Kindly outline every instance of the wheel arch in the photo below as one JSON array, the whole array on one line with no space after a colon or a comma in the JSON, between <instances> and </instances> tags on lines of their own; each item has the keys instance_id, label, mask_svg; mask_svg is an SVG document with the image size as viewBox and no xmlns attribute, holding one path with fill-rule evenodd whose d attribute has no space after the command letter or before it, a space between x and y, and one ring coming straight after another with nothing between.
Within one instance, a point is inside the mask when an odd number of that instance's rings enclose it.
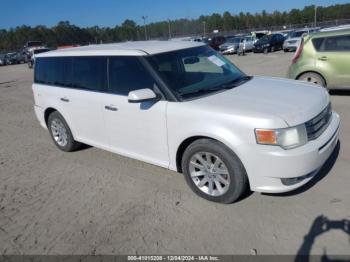
<instances>
[{"instance_id":1,"label":"wheel arch","mask_svg":"<svg viewBox=\"0 0 350 262\"><path fill-rule=\"evenodd\" d=\"M313 70L306 70L308 71L304 71L298 74L295 78L295 80L298 80L300 76L304 75L302 74L311 73L317 74L324 80L326 88L328 84L328 83L325 77L323 76L325 75L317 71Z\"/></svg>"},{"instance_id":2,"label":"wheel arch","mask_svg":"<svg viewBox=\"0 0 350 262\"><path fill-rule=\"evenodd\" d=\"M55 111L59 112L58 110L52 107L49 107L45 109L44 114L44 118L46 126L48 127L48 119L51 113L55 112Z\"/></svg>"},{"instance_id":3,"label":"wheel arch","mask_svg":"<svg viewBox=\"0 0 350 262\"><path fill-rule=\"evenodd\" d=\"M64 119L69 127L72 134L75 139L76 137L76 133L74 129L74 128L69 120L61 111L54 107L49 107L44 110L44 120L47 128L49 128L48 125L48 119L51 113L52 114L54 112L58 112Z\"/></svg>"},{"instance_id":4,"label":"wheel arch","mask_svg":"<svg viewBox=\"0 0 350 262\"><path fill-rule=\"evenodd\" d=\"M183 140L177 148L176 155L176 166L177 172L182 173L182 169L181 164L183 155L187 147L192 143L197 140L202 139L207 139L216 141L222 144L226 147L228 148L236 154L233 149L229 146L228 146L226 141L223 141L219 138L213 136L203 135L193 135Z\"/></svg>"}]
</instances>

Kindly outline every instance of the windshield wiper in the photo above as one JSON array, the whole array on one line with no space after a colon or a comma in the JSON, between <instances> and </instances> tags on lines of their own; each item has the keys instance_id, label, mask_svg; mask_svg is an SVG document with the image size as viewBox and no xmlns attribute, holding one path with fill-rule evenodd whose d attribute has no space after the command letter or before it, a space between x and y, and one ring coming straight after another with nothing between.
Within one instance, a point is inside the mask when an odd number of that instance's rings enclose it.
<instances>
[{"instance_id":1,"label":"windshield wiper","mask_svg":"<svg viewBox=\"0 0 350 262\"><path fill-rule=\"evenodd\" d=\"M230 89L235 87L242 83L247 81L251 79L253 77L251 76L244 76L240 77L231 81L220 86L220 89Z\"/></svg>"},{"instance_id":2,"label":"windshield wiper","mask_svg":"<svg viewBox=\"0 0 350 262\"><path fill-rule=\"evenodd\" d=\"M251 79L253 77L249 76L242 76L244 77L240 77L229 82L212 88L202 89L195 90L190 92L186 92L178 91L179 95L183 96L186 95L199 94L204 93L208 93L222 90L226 90L231 89L237 86L243 82L245 82Z\"/></svg>"}]
</instances>

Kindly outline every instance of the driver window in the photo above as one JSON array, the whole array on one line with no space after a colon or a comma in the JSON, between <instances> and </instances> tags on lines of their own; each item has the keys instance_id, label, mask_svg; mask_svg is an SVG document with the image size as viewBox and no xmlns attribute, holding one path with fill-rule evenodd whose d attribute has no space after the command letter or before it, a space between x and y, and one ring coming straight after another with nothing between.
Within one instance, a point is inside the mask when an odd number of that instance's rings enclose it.
<instances>
[{"instance_id":1,"label":"driver window","mask_svg":"<svg viewBox=\"0 0 350 262\"><path fill-rule=\"evenodd\" d=\"M148 88L153 89L154 84L155 82L150 74L142 64L136 57L130 57L125 56L121 57L109 57L109 83L108 88L109 92L120 95L127 96L129 93L131 91Z\"/></svg>"}]
</instances>

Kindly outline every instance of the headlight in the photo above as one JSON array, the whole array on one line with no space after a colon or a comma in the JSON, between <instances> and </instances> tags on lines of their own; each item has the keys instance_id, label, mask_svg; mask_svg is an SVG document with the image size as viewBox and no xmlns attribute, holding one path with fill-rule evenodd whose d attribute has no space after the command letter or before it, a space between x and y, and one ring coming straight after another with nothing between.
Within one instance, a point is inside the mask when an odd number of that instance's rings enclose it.
<instances>
[{"instance_id":1,"label":"headlight","mask_svg":"<svg viewBox=\"0 0 350 262\"><path fill-rule=\"evenodd\" d=\"M277 145L285 149L290 149L298 147L303 145L307 143L308 141L307 133L306 128L304 124L293 127L278 129L255 129L256 140L258 144L271 145Z\"/></svg>"}]
</instances>

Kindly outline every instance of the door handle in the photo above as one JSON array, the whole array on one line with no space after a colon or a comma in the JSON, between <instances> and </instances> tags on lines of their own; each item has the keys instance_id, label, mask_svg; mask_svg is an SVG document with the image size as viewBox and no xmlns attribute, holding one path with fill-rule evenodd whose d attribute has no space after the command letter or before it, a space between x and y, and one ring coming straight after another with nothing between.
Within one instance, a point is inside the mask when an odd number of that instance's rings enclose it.
<instances>
[{"instance_id":1,"label":"door handle","mask_svg":"<svg viewBox=\"0 0 350 262\"><path fill-rule=\"evenodd\" d=\"M319 56L318 60L325 61L329 60L328 59L328 57L324 56L320 57Z\"/></svg>"},{"instance_id":2,"label":"door handle","mask_svg":"<svg viewBox=\"0 0 350 262\"><path fill-rule=\"evenodd\" d=\"M59 99L64 102L69 102L70 100L68 98L64 97Z\"/></svg>"},{"instance_id":3,"label":"door handle","mask_svg":"<svg viewBox=\"0 0 350 262\"><path fill-rule=\"evenodd\" d=\"M112 111L116 111L119 110L115 107L111 105L109 106L105 106L105 109L108 110Z\"/></svg>"}]
</instances>

